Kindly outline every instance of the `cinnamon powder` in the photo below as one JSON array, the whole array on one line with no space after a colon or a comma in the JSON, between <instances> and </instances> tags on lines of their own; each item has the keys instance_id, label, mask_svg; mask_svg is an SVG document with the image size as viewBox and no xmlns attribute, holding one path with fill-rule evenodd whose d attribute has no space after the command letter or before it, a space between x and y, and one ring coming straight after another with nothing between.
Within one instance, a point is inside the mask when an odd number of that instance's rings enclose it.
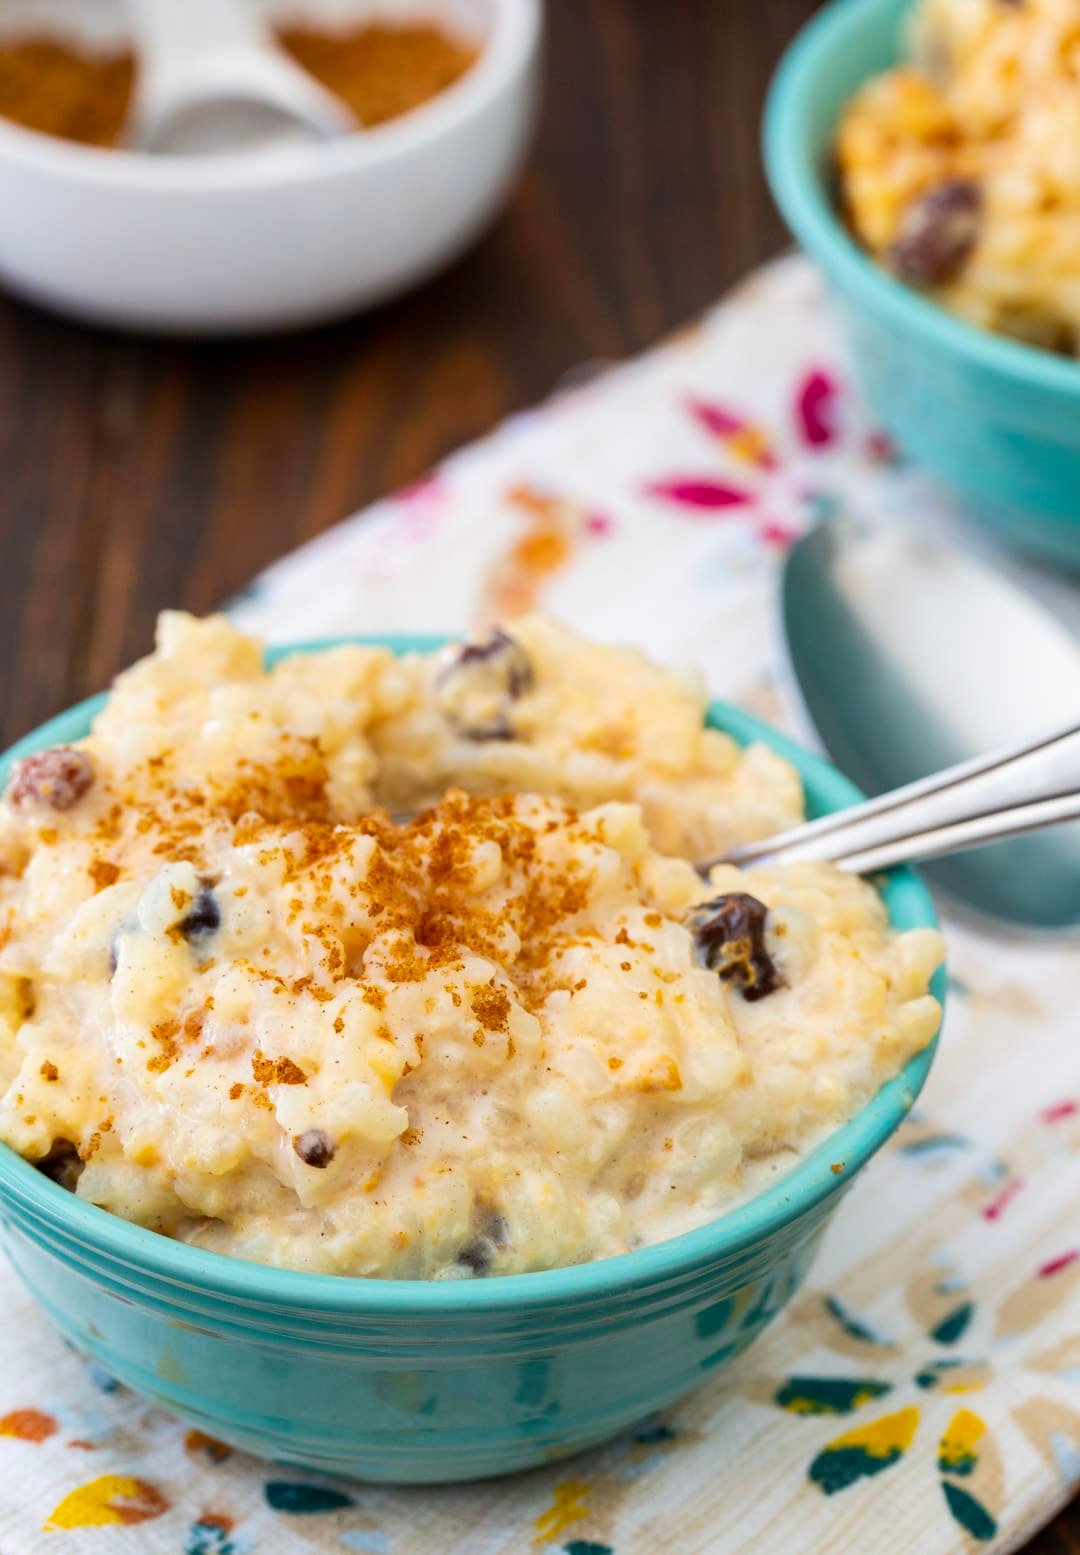
<instances>
[{"instance_id":1,"label":"cinnamon powder","mask_svg":"<svg viewBox=\"0 0 1080 1555\"><path fill-rule=\"evenodd\" d=\"M455 83L475 62L476 50L431 24L394 25L378 23L333 32L293 25L279 31L279 41L301 66L346 103L363 126L371 128L409 112ZM134 89L137 65L135 53L95 54L44 36L0 41L0 116L30 129L79 143L109 148L120 143Z\"/></svg>"},{"instance_id":2,"label":"cinnamon powder","mask_svg":"<svg viewBox=\"0 0 1080 1555\"><path fill-rule=\"evenodd\" d=\"M280 30L278 39L300 65L345 102L366 128L395 119L417 107L455 83L474 63L477 51L432 25L400 25L370 24L352 30L326 31L294 26Z\"/></svg>"},{"instance_id":3,"label":"cinnamon powder","mask_svg":"<svg viewBox=\"0 0 1080 1555\"><path fill-rule=\"evenodd\" d=\"M29 38L0 44L0 115L29 129L83 144L111 147L118 142L127 114L135 79L135 58L131 52L108 55L79 52L51 38Z\"/></svg>"}]
</instances>

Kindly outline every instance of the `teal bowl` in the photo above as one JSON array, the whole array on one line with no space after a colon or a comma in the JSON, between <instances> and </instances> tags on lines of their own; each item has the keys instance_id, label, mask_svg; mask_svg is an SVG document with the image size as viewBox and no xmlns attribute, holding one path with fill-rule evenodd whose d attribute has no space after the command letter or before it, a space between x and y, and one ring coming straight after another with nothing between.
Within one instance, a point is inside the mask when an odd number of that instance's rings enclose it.
<instances>
[{"instance_id":1,"label":"teal bowl","mask_svg":"<svg viewBox=\"0 0 1080 1555\"><path fill-rule=\"evenodd\" d=\"M835 0L800 32L781 62L769 92L764 121L765 162L773 195L794 236L823 272L844 316L856 371L871 408L904 454L933 472L964 501L971 513L1024 549L1073 568L1080 567L1080 363L970 326L891 276L861 251L838 218L830 174L832 140L843 107L863 82L902 58L904 21L912 0Z\"/></svg>"},{"instance_id":2,"label":"teal bowl","mask_svg":"<svg viewBox=\"0 0 1080 1555\"><path fill-rule=\"evenodd\" d=\"M931 1065L932 1047L916 1057L859 1114L770 1189L699 1230L611 1259L559 1270L464 1282L389 1281L316 1275L267 1267L197 1249L127 1222L64 1191L7 1148L0 1145L0 1233L6 1253L25 1284L65 1338L122 1382L208 1434L255 1454L326 1473L401 1483L459 1481L528 1468L600 1442L697 1387L749 1346L804 1280L825 1224L853 1177L891 1135L912 1105ZM764 740L794 763L802 774L811 816L850 805L860 795L836 770L745 714L716 703L709 720L741 741ZM915 875L900 869L884 885L889 914L899 928L936 923L930 896ZM21 741L3 758L0 779L16 756L86 735L100 696L64 713ZM380 638L398 652L434 646L434 639Z\"/></svg>"}]
</instances>

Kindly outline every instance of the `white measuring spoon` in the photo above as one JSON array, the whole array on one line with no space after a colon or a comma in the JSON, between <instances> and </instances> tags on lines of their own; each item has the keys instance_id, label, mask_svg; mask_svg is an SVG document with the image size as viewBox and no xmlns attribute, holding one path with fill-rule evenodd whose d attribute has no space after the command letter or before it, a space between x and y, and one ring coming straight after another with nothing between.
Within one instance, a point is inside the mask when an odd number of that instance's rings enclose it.
<instances>
[{"instance_id":1,"label":"white measuring spoon","mask_svg":"<svg viewBox=\"0 0 1080 1555\"><path fill-rule=\"evenodd\" d=\"M125 143L134 150L174 154L227 152L290 140L326 139L357 131L362 127L345 104L306 73L278 44L260 9L246 0L126 0L139 58L137 87Z\"/></svg>"}]
</instances>

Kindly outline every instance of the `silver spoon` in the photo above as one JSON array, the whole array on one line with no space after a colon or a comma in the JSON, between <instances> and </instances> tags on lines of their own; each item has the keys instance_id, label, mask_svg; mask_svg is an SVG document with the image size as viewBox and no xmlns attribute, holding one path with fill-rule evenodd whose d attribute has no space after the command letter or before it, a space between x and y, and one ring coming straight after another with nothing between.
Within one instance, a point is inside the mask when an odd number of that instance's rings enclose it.
<instances>
[{"instance_id":1,"label":"silver spoon","mask_svg":"<svg viewBox=\"0 0 1080 1555\"><path fill-rule=\"evenodd\" d=\"M983 758L977 758L852 807L736 850L725 860L743 866L760 863L790 863L809 860L828 861L849 872L864 873L955 853L1080 818L1080 721L1074 727L1049 738Z\"/></svg>"},{"instance_id":2,"label":"silver spoon","mask_svg":"<svg viewBox=\"0 0 1080 1555\"><path fill-rule=\"evenodd\" d=\"M125 141L133 149L162 153L202 153L232 151L290 140L326 139L362 128L345 104L311 77L277 43L260 9L248 0L126 0L140 61L135 99Z\"/></svg>"},{"instance_id":3,"label":"silver spoon","mask_svg":"<svg viewBox=\"0 0 1080 1555\"><path fill-rule=\"evenodd\" d=\"M902 858L931 858L962 846L977 850L933 865L926 872L950 894L983 913L1034 928L1061 928L1080 923L1080 824L1058 824L1080 815L1073 802L1080 783L1080 642L1061 620L995 569L952 547L905 529L881 528L846 518L821 525L792 550L782 580L781 609L791 666L806 711L834 761L869 794L890 796L862 810L864 848L892 848L860 857L849 848L844 867L875 868ZM802 847L825 848L826 828L819 826L814 842L802 827ZM981 843L1050 825L1045 835ZM1054 744L1047 732L1072 731ZM905 827L913 850L900 849ZM902 835L885 835L899 820Z\"/></svg>"}]
</instances>

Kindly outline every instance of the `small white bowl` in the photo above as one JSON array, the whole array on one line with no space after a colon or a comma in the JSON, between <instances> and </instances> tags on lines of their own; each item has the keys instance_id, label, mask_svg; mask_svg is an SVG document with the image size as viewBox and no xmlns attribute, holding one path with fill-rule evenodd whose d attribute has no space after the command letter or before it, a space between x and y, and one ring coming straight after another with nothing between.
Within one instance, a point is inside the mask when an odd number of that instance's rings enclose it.
<instances>
[{"instance_id":1,"label":"small white bowl","mask_svg":"<svg viewBox=\"0 0 1080 1555\"><path fill-rule=\"evenodd\" d=\"M330 142L227 155L166 157L80 146L0 121L0 280L12 290L53 309L95 322L181 333L239 333L316 323L380 301L438 270L473 239L499 206L524 155L538 100L541 0L336 0L274 4L268 8L297 21L417 16L440 20L479 43L480 58L458 82L417 109L372 130ZM71 37L116 43L115 24L99 25L105 9L17 0L2 19L5 35L36 30L35 19L72 20Z\"/></svg>"}]
</instances>

